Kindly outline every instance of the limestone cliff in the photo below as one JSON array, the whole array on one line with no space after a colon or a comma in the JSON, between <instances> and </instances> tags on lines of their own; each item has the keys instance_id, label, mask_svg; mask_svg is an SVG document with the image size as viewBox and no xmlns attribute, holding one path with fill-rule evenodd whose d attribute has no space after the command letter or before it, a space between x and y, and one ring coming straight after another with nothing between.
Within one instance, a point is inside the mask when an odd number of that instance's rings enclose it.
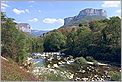
<instances>
[{"instance_id":1,"label":"limestone cliff","mask_svg":"<svg viewBox=\"0 0 122 82\"><path fill-rule=\"evenodd\" d=\"M106 11L102 9L95 9L91 8L87 8L83 10L81 10L79 14L73 17L69 17L64 19L64 26L70 25L83 22L87 22L93 20L105 19L107 15Z\"/></svg>"},{"instance_id":2,"label":"limestone cliff","mask_svg":"<svg viewBox=\"0 0 122 82\"><path fill-rule=\"evenodd\" d=\"M27 23L17 23L16 25L17 29L18 29L24 32L31 34L31 28L29 24Z\"/></svg>"}]
</instances>

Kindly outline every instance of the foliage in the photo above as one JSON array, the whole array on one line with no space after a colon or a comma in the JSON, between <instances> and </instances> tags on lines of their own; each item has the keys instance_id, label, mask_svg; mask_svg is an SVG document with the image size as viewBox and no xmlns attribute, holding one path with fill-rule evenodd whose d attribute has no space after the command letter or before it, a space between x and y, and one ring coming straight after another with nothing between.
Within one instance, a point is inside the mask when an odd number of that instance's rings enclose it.
<instances>
[{"instance_id":1,"label":"foliage","mask_svg":"<svg viewBox=\"0 0 122 82\"><path fill-rule=\"evenodd\" d=\"M86 60L90 62L94 62L95 61L93 57L89 56L86 56Z\"/></svg>"},{"instance_id":2,"label":"foliage","mask_svg":"<svg viewBox=\"0 0 122 82\"><path fill-rule=\"evenodd\" d=\"M32 52L32 37L31 37L27 34L21 31L16 28L16 25L13 21L14 19L6 17L5 13L0 14L2 15L1 18L2 21L1 26L1 36L2 40L1 38L2 42L1 40L2 48L2 53L1 55L5 57L6 56L10 57L11 58L15 61L19 63L19 64L23 64L22 63L26 58L26 57L29 55L27 54Z\"/></svg>"},{"instance_id":3,"label":"foliage","mask_svg":"<svg viewBox=\"0 0 122 82\"><path fill-rule=\"evenodd\" d=\"M98 62L95 60L93 63L93 65L98 66Z\"/></svg>"},{"instance_id":4,"label":"foliage","mask_svg":"<svg viewBox=\"0 0 122 82\"><path fill-rule=\"evenodd\" d=\"M106 27L106 22L98 21L93 21L89 22L89 28L93 31L95 32L100 31L104 28Z\"/></svg>"},{"instance_id":5,"label":"foliage","mask_svg":"<svg viewBox=\"0 0 122 82\"><path fill-rule=\"evenodd\" d=\"M75 59L75 62L80 65L84 65L88 63L87 62L86 59L82 57L79 57Z\"/></svg>"},{"instance_id":6,"label":"foliage","mask_svg":"<svg viewBox=\"0 0 122 82\"><path fill-rule=\"evenodd\" d=\"M28 50L26 46L27 44L26 43L27 39L26 38L26 34L23 33L16 29L15 24L13 21L13 19L7 18L6 17L3 24L2 22L1 28L2 26L1 30L3 30L1 32L2 36L1 34L2 42L2 46L3 44L2 49L2 55L5 55L6 54L10 57L16 61L20 63L22 63L22 62L24 58L24 56L28 53L26 51Z\"/></svg>"},{"instance_id":7,"label":"foliage","mask_svg":"<svg viewBox=\"0 0 122 82\"><path fill-rule=\"evenodd\" d=\"M38 38L34 38L36 37L32 38L32 52L43 52L44 48L43 47L43 41L44 43L43 38L37 37Z\"/></svg>"},{"instance_id":8,"label":"foliage","mask_svg":"<svg viewBox=\"0 0 122 82\"><path fill-rule=\"evenodd\" d=\"M111 80L114 81L120 81L121 79L121 72L118 72L110 71L109 74L111 76Z\"/></svg>"},{"instance_id":9,"label":"foliage","mask_svg":"<svg viewBox=\"0 0 122 82\"><path fill-rule=\"evenodd\" d=\"M69 33L67 37L66 44L68 54L76 54L77 53L76 50L77 52L76 47L77 37L78 39L77 34L76 32L72 32L70 33Z\"/></svg>"},{"instance_id":10,"label":"foliage","mask_svg":"<svg viewBox=\"0 0 122 82\"><path fill-rule=\"evenodd\" d=\"M60 32L58 32L54 31L54 32L48 34L44 39L44 44L43 45L45 50L43 50L48 52L49 51L58 51L65 48L66 41L66 37Z\"/></svg>"},{"instance_id":11,"label":"foliage","mask_svg":"<svg viewBox=\"0 0 122 82\"><path fill-rule=\"evenodd\" d=\"M67 55L69 54L76 57L81 56L81 55L79 54L84 54L82 55L83 57L90 56L91 56L98 60L108 61L115 62L119 63L120 65L121 59L121 37L120 39L121 31L121 26L120 28L121 22L120 24L121 20L119 17L110 17L112 18L102 20L94 21L89 22L89 26L87 25L88 26L84 26L81 28L77 29L77 31L71 31L71 32L67 34L66 48L65 53ZM82 23L81 23L79 24L84 24Z\"/></svg>"},{"instance_id":12,"label":"foliage","mask_svg":"<svg viewBox=\"0 0 122 82\"><path fill-rule=\"evenodd\" d=\"M121 43L120 39L121 35L121 19L118 17L111 17L106 28L104 28L102 32L103 34L103 39L104 43L107 43L108 45L117 46L115 47L120 47Z\"/></svg>"},{"instance_id":13,"label":"foliage","mask_svg":"<svg viewBox=\"0 0 122 82\"><path fill-rule=\"evenodd\" d=\"M77 43L77 49L78 47L79 54L87 54L86 51L87 53L87 48L89 45L90 43L91 45L91 34L92 36L91 31L89 28L85 27L84 28L80 28L77 32L78 39L76 45Z\"/></svg>"}]
</instances>

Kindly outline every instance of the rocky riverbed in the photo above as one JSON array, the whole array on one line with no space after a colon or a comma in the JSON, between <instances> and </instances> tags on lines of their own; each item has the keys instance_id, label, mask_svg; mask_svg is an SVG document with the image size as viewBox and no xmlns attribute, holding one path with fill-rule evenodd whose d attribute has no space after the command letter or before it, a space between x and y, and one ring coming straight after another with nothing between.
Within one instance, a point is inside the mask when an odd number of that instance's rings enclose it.
<instances>
[{"instance_id":1,"label":"rocky riverbed","mask_svg":"<svg viewBox=\"0 0 122 82\"><path fill-rule=\"evenodd\" d=\"M68 58L65 58L61 59L63 58L56 59L46 58L48 59L43 59L39 62L38 60L37 63L38 64L40 63L45 65L40 65L40 66L35 64L33 69L32 72L34 74L38 77L41 76L46 75L50 74L49 75L53 73L54 75L52 76L57 75L59 75L66 79L63 80L78 81L109 81L111 80L111 76L109 74L110 71L119 72L121 71L120 68L116 67L113 67L109 65L101 63L98 63L98 65L94 65L91 61L91 64L90 62L86 62L88 63L84 65L78 65L74 62L75 60L76 59L72 59L68 60ZM42 63L42 60L44 60L46 61ZM46 78L42 80L48 79L49 80L51 79Z\"/></svg>"}]
</instances>

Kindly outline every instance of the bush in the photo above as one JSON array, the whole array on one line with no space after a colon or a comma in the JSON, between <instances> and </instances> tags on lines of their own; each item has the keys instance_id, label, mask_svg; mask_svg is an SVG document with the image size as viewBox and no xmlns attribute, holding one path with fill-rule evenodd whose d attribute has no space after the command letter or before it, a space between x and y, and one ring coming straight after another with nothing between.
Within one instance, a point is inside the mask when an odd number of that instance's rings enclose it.
<instances>
[{"instance_id":1,"label":"bush","mask_svg":"<svg viewBox=\"0 0 122 82\"><path fill-rule=\"evenodd\" d=\"M98 62L95 60L93 63L93 65L98 66Z\"/></svg>"},{"instance_id":2,"label":"bush","mask_svg":"<svg viewBox=\"0 0 122 82\"><path fill-rule=\"evenodd\" d=\"M82 65L87 64L87 62L85 58L81 57L77 58L75 60L76 63Z\"/></svg>"},{"instance_id":3,"label":"bush","mask_svg":"<svg viewBox=\"0 0 122 82\"><path fill-rule=\"evenodd\" d=\"M111 80L114 81L120 81L121 79L121 73L120 72L116 72L110 71L109 74L111 76Z\"/></svg>"},{"instance_id":4,"label":"bush","mask_svg":"<svg viewBox=\"0 0 122 82\"><path fill-rule=\"evenodd\" d=\"M86 56L86 60L90 62L94 62L95 61L93 57L89 56Z\"/></svg>"}]
</instances>

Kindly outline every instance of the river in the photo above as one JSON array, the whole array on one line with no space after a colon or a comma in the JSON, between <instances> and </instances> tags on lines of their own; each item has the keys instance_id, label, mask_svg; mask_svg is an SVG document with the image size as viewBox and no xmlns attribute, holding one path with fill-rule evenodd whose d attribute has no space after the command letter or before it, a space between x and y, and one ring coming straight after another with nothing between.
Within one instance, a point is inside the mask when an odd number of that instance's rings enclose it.
<instances>
[{"instance_id":1,"label":"river","mask_svg":"<svg viewBox=\"0 0 122 82\"><path fill-rule=\"evenodd\" d=\"M67 60L67 58L61 58L57 59L49 58L50 57L43 59L45 58L42 58L32 59L32 63L33 62L35 67L41 67L42 70L42 66L43 67L47 69L48 67L48 71L50 69L58 70L56 69L62 69L67 71L71 73L70 76L73 75L69 80L74 81L102 81L106 80L109 81L111 79L109 73L110 71L119 72L120 72L120 68L116 67L109 66L105 64L101 64L101 66L95 66L91 64L84 65L78 66L74 63L74 59L73 58L71 62L71 60Z\"/></svg>"}]
</instances>

